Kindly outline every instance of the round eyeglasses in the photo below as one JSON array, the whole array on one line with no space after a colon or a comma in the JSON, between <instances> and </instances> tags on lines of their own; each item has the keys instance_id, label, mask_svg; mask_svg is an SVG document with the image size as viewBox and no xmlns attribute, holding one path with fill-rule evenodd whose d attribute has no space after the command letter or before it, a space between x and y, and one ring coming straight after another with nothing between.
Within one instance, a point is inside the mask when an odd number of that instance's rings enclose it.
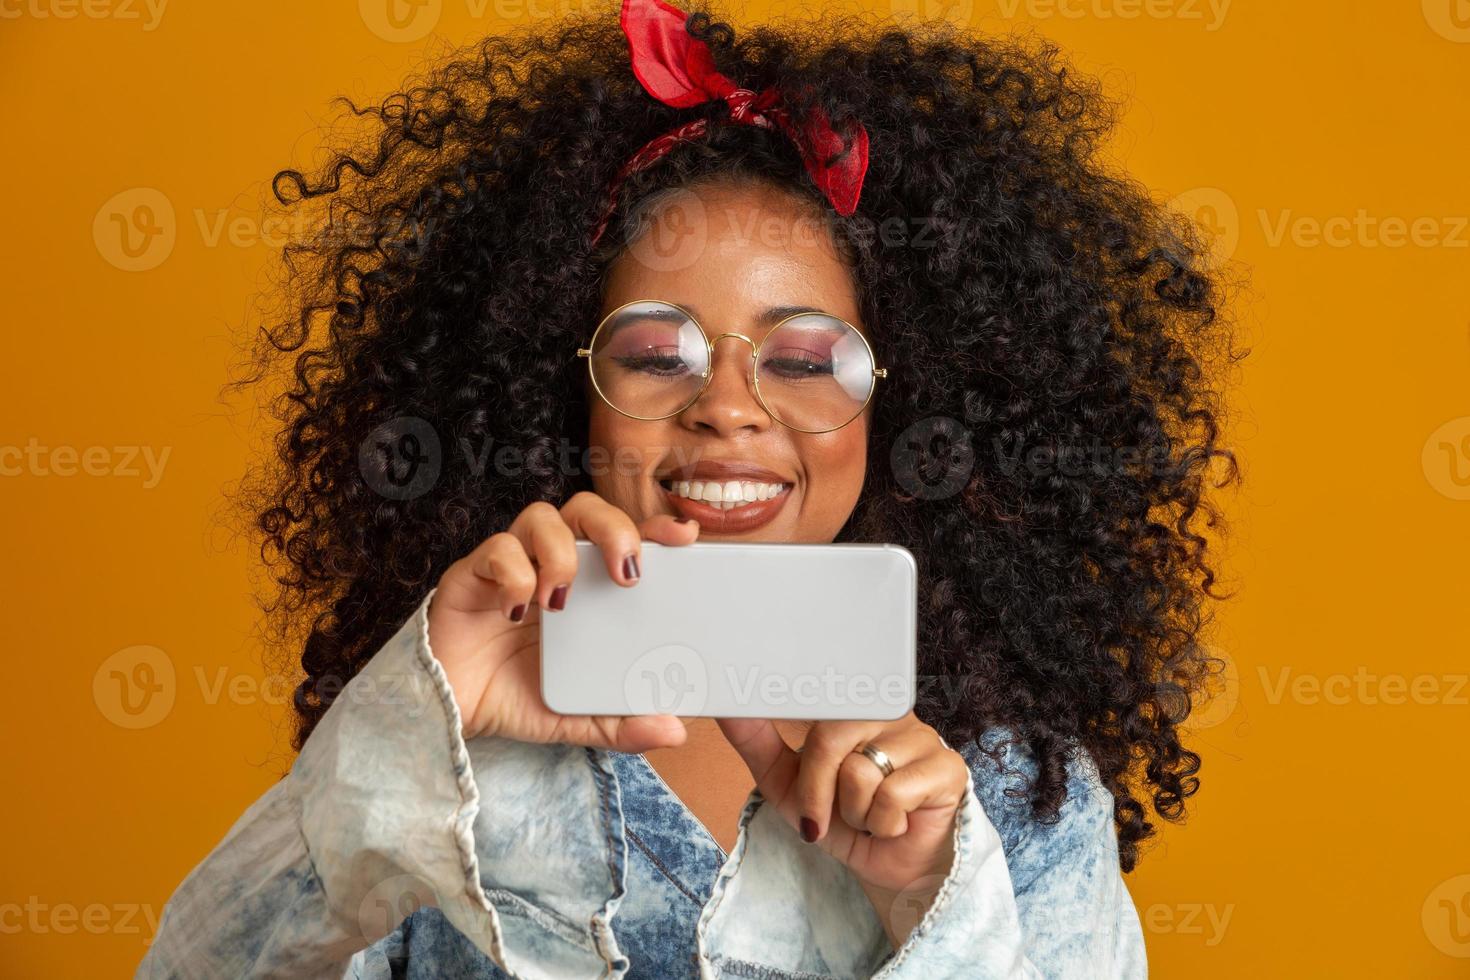
<instances>
[{"instance_id":1,"label":"round eyeglasses","mask_svg":"<svg viewBox=\"0 0 1470 980\"><path fill-rule=\"evenodd\" d=\"M729 332L710 338L691 313L673 303L640 299L608 312L595 331L589 346L577 350L577 356L587 358L591 380L599 396L618 413L640 420L660 420L680 414L699 398L713 376L714 344L729 336L751 345L751 381L756 398L771 418L795 430L810 433L834 432L859 416L871 399L877 379L887 377L887 369L877 367L870 343L856 327L839 317L819 312L798 312L777 322L759 343L740 333Z\"/></svg>"}]
</instances>

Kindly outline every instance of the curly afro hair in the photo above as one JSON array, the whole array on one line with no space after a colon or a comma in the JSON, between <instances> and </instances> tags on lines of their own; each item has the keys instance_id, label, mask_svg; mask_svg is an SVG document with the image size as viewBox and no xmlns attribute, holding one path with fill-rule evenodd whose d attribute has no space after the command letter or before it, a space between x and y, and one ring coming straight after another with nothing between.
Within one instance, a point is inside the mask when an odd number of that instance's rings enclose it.
<instances>
[{"instance_id":1,"label":"curly afro hair","mask_svg":"<svg viewBox=\"0 0 1470 980\"><path fill-rule=\"evenodd\" d=\"M304 675L295 692L298 749L346 682L399 627L449 565L536 500L563 501L591 480L554 462L561 447L586 445L588 413L582 363L571 355L596 326L604 268L629 243L639 201L699 182L765 180L828 212L842 239L881 363L898 365L874 404L865 491L838 540L897 542L915 554L921 571L919 717L958 747L992 726L1007 726L1038 767L1025 792L1035 820L1053 821L1065 797L1067 756L1083 746L1113 795L1121 868L1132 871L1157 816L1178 822L1198 785L1199 755L1183 746L1180 729L1219 665L1201 640L1216 575L1206 560L1209 529L1225 525L1207 490L1239 478L1234 454L1220 444L1225 368L1239 358L1223 315L1225 283L1191 225L1099 159L1117 109L1095 82L1077 76L1045 41L983 38L948 26L826 16L820 24L769 24L740 33L699 10L685 26L711 46L718 69L751 89L779 85L799 114L819 104L838 127L856 117L871 135L870 164L856 215L832 215L781 132L730 123L723 101L674 110L649 97L634 78L616 16L578 15L454 50L375 107L343 100L360 132L337 140L313 175L283 169L271 185L279 207L318 215L324 233L291 241L282 254L284 309L259 331L241 387L274 378L275 451L241 486L271 583L265 618ZM432 486L417 494L379 493L368 447L395 418L427 422L446 451ZM587 245L613 173L649 138L703 115L710 131L624 184L618 211L597 250ZM499 473L447 448L510 446L527 465Z\"/></svg>"}]
</instances>

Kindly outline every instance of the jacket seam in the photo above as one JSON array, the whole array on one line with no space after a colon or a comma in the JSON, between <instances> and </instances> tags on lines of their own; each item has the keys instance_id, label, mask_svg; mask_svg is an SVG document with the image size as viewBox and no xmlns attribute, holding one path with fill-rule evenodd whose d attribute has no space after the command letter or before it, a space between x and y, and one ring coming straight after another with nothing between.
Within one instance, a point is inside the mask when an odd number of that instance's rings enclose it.
<instances>
[{"instance_id":1,"label":"jacket seam","mask_svg":"<svg viewBox=\"0 0 1470 980\"><path fill-rule=\"evenodd\" d=\"M665 864L631 827L624 830L628 837L649 860L678 891L684 895L697 907L702 907L703 903Z\"/></svg>"}]
</instances>

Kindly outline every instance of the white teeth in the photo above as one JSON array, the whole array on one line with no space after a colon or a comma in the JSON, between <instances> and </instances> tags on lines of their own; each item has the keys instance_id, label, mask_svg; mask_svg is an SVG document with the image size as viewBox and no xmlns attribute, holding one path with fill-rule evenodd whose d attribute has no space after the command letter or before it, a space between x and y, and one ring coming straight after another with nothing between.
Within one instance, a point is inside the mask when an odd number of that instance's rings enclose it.
<instances>
[{"instance_id":1,"label":"white teeth","mask_svg":"<svg viewBox=\"0 0 1470 980\"><path fill-rule=\"evenodd\" d=\"M724 510L742 506L759 501L767 500L778 495L786 489L786 484L759 483L743 481L709 482L697 481L673 481L664 484L676 495L705 502Z\"/></svg>"}]
</instances>

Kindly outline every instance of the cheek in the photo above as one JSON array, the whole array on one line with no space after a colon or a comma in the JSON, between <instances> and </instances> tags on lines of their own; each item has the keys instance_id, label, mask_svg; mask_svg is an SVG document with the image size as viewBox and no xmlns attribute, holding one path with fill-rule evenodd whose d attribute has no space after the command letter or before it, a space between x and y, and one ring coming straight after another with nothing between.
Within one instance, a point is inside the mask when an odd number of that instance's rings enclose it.
<instances>
[{"instance_id":1,"label":"cheek","mask_svg":"<svg viewBox=\"0 0 1470 980\"><path fill-rule=\"evenodd\" d=\"M668 443L662 425L640 420L630 419L603 405L594 405L589 409L588 430L588 447L581 464L586 466L595 493L633 513L641 509L646 493L648 480L663 455L660 447Z\"/></svg>"},{"instance_id":2,"label":"cheek","mask_svg":"<svg viewBox=\"0 0 1470 980\"><path fill-rule=\"evenodd\" d=\"M835 433L813 450L807 463L812 484L819 487L828 498L845 506L854 503L860 495L867 467L867 428L865 423L855 422Z\"/></svg>"},{"instance_id":3,"label":"cheek","mask_svg":"<svg viewBox=\"0 0 1470 980\"><path fill-rule=\"evenodd\" d=\"M594 490L606 499L614 499L620 496L618 489L620 474L617 467L595 465L592 461L615 460L620 448L626 446L628 434L620 422L626 422L626 418L609 409L604 405L594 402L589 411L588 438L590 451L584 456L589 462L590 475Z\"/></svg>"}]
</instances>

